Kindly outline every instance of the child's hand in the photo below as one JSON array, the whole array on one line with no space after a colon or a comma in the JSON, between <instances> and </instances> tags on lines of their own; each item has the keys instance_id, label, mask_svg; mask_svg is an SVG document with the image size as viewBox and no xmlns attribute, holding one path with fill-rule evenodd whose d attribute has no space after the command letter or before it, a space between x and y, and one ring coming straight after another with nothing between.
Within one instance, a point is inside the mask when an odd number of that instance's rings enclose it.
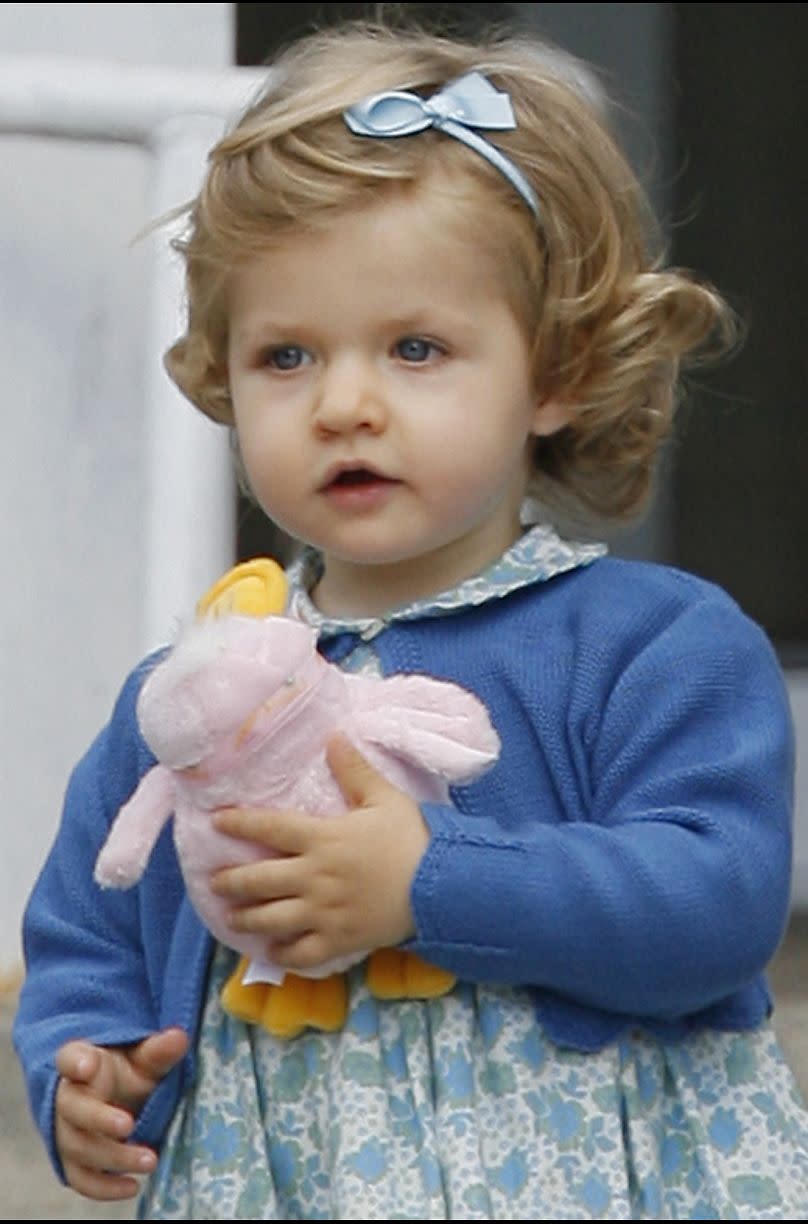
<instances>
[{"instance_id":1,"label":"child's hand","mask_svg":"<svg viewBox=\"0 0 808 1224\"><path fill-rule=\"evenodd\" d=\"M57 1087L55 1107L55 1141L68 1184L86 1197L106 1201L131 1198L138 1192L139 1184L133 1175L150 1173L156 1167L156 1154L148 1147L129 1144L128 1138L134 1128L136 1115L155 1086L186 1053L188 1037L181 1029L171 1028L153 1034L133 1046L110 1048L96 1046L81 1040L67 1042L57 1053L56 1066L61 1078Z\"/></svg>"},{"instance_id":2,"label":"child's hand","mask_svg":"<svg viewBox=\"0 0 808 1224\"><path fill-rule=\"evenodd\" d=\"M219 871L212 878L213 891L234 903L230 922L234 931L266 934L269 957L288 971L315 968L334 958L366 950L398 944L416 932L410 904L410 885L430 837L416 802L380 775L345 738L339 737L329 745L328 762L348 804L348 812L325 819L299 811L264 809L227 809L217 814L216 826L225 833L267 845L278 857Z\"/></svg>"}]
</instances>

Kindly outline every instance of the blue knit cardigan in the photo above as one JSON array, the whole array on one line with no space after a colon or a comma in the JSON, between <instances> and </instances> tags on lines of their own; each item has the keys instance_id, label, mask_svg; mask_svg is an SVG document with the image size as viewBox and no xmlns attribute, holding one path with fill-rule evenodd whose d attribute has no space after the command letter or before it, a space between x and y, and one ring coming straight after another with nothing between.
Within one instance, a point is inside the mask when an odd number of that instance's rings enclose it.
<instances>
[{"instance_id":1,"label":"blue knit cardigan","mask_svg":"<svg viewBox=\"0 0 808 1224\"><path fill-rule=\"evenodd\" d=\"M464 980L528 986L546 1034L559 1044L594 1051L632 1026L669 1040L699 1028L750 1029L772 1009L763 971L783 936L789 908L794 744L786 691L775 655L764 633L718 588L672 568L606 558L486 604L439 617L393 623L373 641L385 672L423 672L460 682L484 699L503 741L500 761L485 777L452 793L455 806L423 805L432 838L411 887L418 935L408 946ZM158 1027L176 1024L196 1035L212 944L185 896L169 829L163 832L141 883L129 892L100 892L91 880L94 860L112 819L153 760L137 732L134 701L152 660L146 660L128 677L111 718L71 776L60 829L28 904L23 928L27 974L13 1031L35 1118L58 1170L52 1135L56 1050L75 1036L105 1045L135 1041ZM192 1051L153 1093L138 1119L137 1138L158 1146L195 1064ZM324 647L336 658L355 644L345 635Z\"/></svg>"}]
</instances>

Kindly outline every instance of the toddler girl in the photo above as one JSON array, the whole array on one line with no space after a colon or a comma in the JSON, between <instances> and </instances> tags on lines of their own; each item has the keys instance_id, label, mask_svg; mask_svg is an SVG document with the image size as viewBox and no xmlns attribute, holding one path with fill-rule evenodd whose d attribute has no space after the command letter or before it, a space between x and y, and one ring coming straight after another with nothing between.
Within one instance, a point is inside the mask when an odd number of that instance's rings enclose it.
<instances>
[{"instance_id":1,"label":"toddler girl","mask_svg":"<svg viewBox=\"0 0 808 1224\"><path fill-rule=\"evenodd\" d=\"M227 1013L220 998L236 955L206 934L185 896L171 838L163 835L140 884L128 893L99 892L91 869L110 822L153 762L137 730L134 701L154 659L133 670L110 719L71 777L62 823L24 919L27 974L14 1031L36 1118L59 1176L92 1199L128 1198L147 1172L138 1213L146 1219L799 1219L808 1209L808 1118L772 1031L765 968L781 940L789 909L793 740L784 683L769 641L720 588L672 568L611 558L601 544L561 538L550 514L619 521L642 507L673 409L680 360L732 331L729 312L713 289L659 264L650 248L642 193L601 116L543 46L505 35L476 43L360 25L311 36L287 50L273 66L266 91L214 150L181 247L187 265L188 328L167 356L169 373L199 410L234 430L248 483L267 516L304 546L290 568L290 613L317 627L321 652L348 670L428 673L463 685L484 700L503 745L497 765L444 803L416 804L337 738L328 757L349 811L325 821L298 811L223 810L219 829L268 847L263 862L221 870L211 883L232 907L232 929L262 933L273 959L294 974L367 948L402 946L454 975L455 985L439 998L377 999L362 964L349 971L345 1024L284 1040Z\"/></svg>"}]
</instances>

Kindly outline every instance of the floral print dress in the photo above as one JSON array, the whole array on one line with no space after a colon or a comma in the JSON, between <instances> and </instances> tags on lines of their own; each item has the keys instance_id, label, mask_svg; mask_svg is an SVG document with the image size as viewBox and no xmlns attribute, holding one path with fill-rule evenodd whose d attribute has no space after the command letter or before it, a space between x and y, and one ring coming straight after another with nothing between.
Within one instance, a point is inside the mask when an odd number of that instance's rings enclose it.
<instances>
[{"instance_id":1,"label":"floral print dress","mask_svg":"<svg viewBox=\"0 0 808 1224\"><path fill-rule=\"evenodd\" d=\"M237 956L219 945L213 959L199 1038L196 1082L176 1110L156 1171L140 1196L138 1218L176 1220L512 1220L803 1219L808 1208L808 1114L769 1023L750 1033L703 1032L674 1044L633 1031L595 1054L559 1048L544 1035L526 991L458 982L449 994L434 1000L380 1001L369 994L361 965L349 971L349 1014L338 1033L307 1032L285 1041L225 1014L218 999ZM565 543L548 527L534 526L495 566L446 595L396 610L396 618L442 615L593 561L605 551L602 545ZM292 568L292 610L327 634L358 630L360 645L343 666L374 670L373 640L386 621L330 621L317 612L305 594L316 577L316 557L308 553Z\"/></svg>"}]
</instances>

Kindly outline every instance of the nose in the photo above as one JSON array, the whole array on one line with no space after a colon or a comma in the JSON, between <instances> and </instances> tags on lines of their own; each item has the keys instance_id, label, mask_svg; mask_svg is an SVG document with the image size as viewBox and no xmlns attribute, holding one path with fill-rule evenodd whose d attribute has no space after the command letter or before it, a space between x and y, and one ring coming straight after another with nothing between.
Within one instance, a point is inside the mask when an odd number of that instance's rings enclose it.
<instances>
[{"instance_id":1,"label":"nose","mask_svg":"<svg viewBox=\"0 0 808 1224\"><path fill-rule=\"evenodd\" d=\"M362 429L375 433L383 428L386 420L386 407L378 376L370 361L352 355L338 358L324 365L319 379L313 413L314 428L321 435L340 434Z\"/></svg>"}]
</instances>

